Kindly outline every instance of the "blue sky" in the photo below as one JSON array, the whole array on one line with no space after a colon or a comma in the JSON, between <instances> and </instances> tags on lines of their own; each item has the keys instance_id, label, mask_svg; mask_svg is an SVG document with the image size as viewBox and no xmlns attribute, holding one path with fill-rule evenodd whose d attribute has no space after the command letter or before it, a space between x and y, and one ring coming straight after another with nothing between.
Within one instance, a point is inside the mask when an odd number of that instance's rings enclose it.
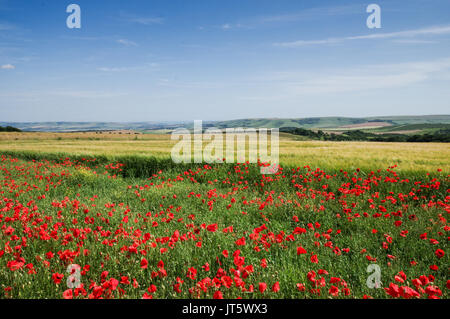
<instances>
[{"instance_id":1,"label":"blue sky","mask_svg":"<svg viewBox=\"0 0 450 319\"><path fill-rule=\"evenodd\" d=\"M139 121L222 120L244 118L279 117L408 115L423 114L450 114L450 0L368 1L202 0L121 1L79 0L0 0L0 121ZM81 8L82 29L69 29L66 25L66 6L76 2ZM368 29L366 8L371 2L381 6L381 29Z\"/></svg>"}]
</instances>

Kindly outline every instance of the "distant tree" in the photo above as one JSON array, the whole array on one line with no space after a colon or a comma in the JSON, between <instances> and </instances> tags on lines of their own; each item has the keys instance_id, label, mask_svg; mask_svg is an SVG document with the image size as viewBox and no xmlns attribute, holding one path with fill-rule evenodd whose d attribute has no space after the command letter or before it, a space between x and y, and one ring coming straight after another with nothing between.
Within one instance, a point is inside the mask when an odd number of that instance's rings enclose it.
<instances>
[{"instance_id":1,"label":"distant tree","mask_svg":"<svg viewBox=\"0 0 450 319\"><path fill-rule=\"evenodd\" d=\"M377 134L356 130L346 131L341 134L329 133L323 132L322 130L314 131L302 128L288 127L284 127L279 130L282 132L308 137L314 140L337 141L365 141L388 142L450 142L450 129L442 129L433 133L411 135L401 134Z\"/></svg>"},{"instance_id":2,"label":"distant tree","mask_svg":"<svg viewBox=\"0 0 450 319\"><path fill-rule=\"evenodd\" d=\"M8 126L4 127L0 126L0 132L21 132L21 130L17 128L10 126Z\"/></svg>"}]
</instances>

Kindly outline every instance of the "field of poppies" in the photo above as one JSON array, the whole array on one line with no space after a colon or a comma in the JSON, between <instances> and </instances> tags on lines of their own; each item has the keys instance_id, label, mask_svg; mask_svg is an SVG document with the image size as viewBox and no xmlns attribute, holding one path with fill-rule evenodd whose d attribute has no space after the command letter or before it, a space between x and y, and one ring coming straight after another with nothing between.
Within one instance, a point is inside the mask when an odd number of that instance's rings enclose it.
<instances>
[{"instance_id":1,"label":"field of poppies","mask_svg":"<svg viewBox=\"0 0 450 319\"><path fill-rule=\"evenodd\" d=\"M281 167L275 175L260 175L258 164L218 164L213 166L197 164L173 167L161 161L147 171L133 168L139 161L108 161L107 157L64 157L49 159L2 154L0 160L0 298L312 298L448 298L450 285L448 248L449 238L450 187L449 172L438 167L426 172L403 172L396 166L348 170L324 169L306 165Z\"/></svg>"}]
</instances>

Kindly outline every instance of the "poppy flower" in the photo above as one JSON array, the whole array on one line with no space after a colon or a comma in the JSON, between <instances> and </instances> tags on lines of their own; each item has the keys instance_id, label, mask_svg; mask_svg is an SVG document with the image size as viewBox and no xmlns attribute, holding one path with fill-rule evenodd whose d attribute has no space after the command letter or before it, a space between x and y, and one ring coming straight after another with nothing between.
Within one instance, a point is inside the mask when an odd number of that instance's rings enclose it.
<instances>
[{"instance_id":1,"label":"poppy flower","mask_svg":"<svg viewBox=\"0 0 450 319\"><path fill-rule=\"evenodd\" d=\"M296 286L299 292L300 291L305 291L305 289L306 289L304 284L300 283L297 283Z\"/></svg>"},{"instance_id":2,"label":"poppy flower","mask_svg":"<svg viewBox=\"0 0 450 319\"><path fill-rule=\"evenodd\" d=\"M260 293L264 293L265 289L266 291L267 285L267 284L263 282L261 282L258 284L258 288L260 292Z\"/></svg>"},{"instance_id":3,"label":"poppy flower","mask_svg":"<svg viewBox=\"0 0 450 319\"><path fill-rule=\"evenodd\" d=\"M223 299L223 295L221 291L216 291L213 296L213 299Z\"/></svg>"},{"instance_id":4,"label":"poppy flower","mask_svg":"<svg viewBox=\"0 0 450 319\"><path fill-rule=\"evenodd\" d=\"M339 289L335 286L331 286L328 292L330 295L335 297L339 295Z\"/></svg>"},{"instance_id":5,"label":"poppy flower","mask_svg":"<svg viewBox=\"0 0 450 319\"><path fill-rule=\"evenodd\" d=\"M68 289L64 291L63 294L63 298L66 299L73 299L73 293L72 289Z\"/></svg>"},{"instance_id":6,"label":"poppy flower","mask_svg":"<svg viewBox=\"0 0 450 319\"><path fill-rule=\"evenodd\" d=\"M440 258L444 257L445 254L443 250L442 249L438 249L435 251L435 255L439 258Z\"/></svg>"},{"instance_id":7,"label":"poppy flower","mask_svg":"<svg viewBox=\"0 0 450 319\"><path fill-rule=\"evenodd\" d=\"M280 285L278 281L277 282L276 281L272 287L272 292L276 292L275 293L279 291L280 289Z\"/></svg>"},{"instance_id":8,"label":"poppy flower","mask_svg":"<svg viewBox=\"0 0 450 319\"><path fill-rule=\"evenodd\" d=\"M142 269L147 269L148 265L148 263L147 259L143 258L141 261L140 266Z\"/></svg>"},{"instance_id":9,"label":"poppy flower","mask_svg":"<svg viewBox=\"0 0 450 319\"><path fill-rule=\"evenodd\" d=\"M261 264L260 264L262 268L266 268L267 266L267 262L266 258L264 258L261 260Z\"/></svg>"},{"instance_id":10,"label":"poppy flower","mask_svg":"<svg viewBox=\"0 0 450 319\"><path fill-rule=\"evenodd\" d=\"M52 280L53 280L55 284L60 284L62 279L64 278L64 275L59 273L56 273L52 274Z\"/></svg>"}]
</instances>

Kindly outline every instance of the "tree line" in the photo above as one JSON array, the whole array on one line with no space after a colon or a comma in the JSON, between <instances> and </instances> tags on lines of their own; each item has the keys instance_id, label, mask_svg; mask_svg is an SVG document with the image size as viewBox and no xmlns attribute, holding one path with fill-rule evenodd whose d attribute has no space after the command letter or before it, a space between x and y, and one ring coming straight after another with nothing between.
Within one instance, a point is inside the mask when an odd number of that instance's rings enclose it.
<instances>
[{"instance_id":1,"label":"tree line","mask_svg":"<svg viewBox=\"0 0 450 319\"><path fill-rule=\"evenodd\" d=\"M280 128L280 132L284 132L296 135L303 136L316 140L333 141L365 141L388 142L450 142L450 130L446 129L438 130L432 133L418 134L412 135L388 133L384 134L377 134L356 130L346 131L341 134L329 133L321 131L322 130L315 131L302 128L287 127L283 128Z\"/></svg>"},{"instance_id":2,"label":"tree line","mask_svg":"<svg viewBox=\"0 0 450 319\"><path fill-rule=\"evenodd\" d=\"M10 126L5 126L7 127L0 126L0 132L21 132L21 130L17 128Z\"/></svg>"}]
</instances>

